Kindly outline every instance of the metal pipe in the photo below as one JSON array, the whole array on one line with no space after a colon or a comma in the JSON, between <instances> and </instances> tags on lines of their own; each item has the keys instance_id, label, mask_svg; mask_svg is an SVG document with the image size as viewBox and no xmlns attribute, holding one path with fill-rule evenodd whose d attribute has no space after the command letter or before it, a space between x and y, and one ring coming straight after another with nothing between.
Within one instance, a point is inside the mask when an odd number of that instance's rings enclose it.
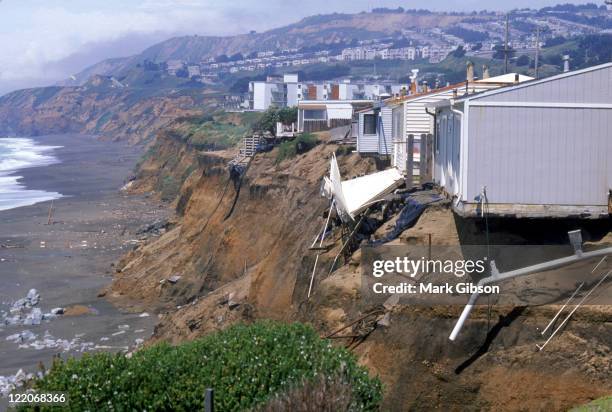
<instances>
[{"instance_id":1,"label":"metal pipe","mask_svg":"<svg viewBox=\"0 0 612 412\"><path fill-rule=\"evenodd\" d=\"M503 281L509 279L562 267L574 263L592 258L606 256L612 254L612 247L583 253L557 259L515 270L499 274L494 265L494 261L491 261L492 271L492 275L482 279L477 283L477 286L482 286ZM449 337L451 341L455 340L472 310L474 305L479 297L479 293L476 292L471 295L469 300L462 312Z\"/></svg>"}]
</instances>

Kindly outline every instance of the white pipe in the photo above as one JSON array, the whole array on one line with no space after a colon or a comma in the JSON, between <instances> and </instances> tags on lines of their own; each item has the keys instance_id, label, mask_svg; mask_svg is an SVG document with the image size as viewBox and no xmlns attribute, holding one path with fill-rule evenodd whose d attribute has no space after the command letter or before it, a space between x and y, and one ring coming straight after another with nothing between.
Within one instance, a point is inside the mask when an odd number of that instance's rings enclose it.
<instances>
[{"instance_id":1,"label":"white pipe","mask_svg":"<svg viewBox=\"0 0 612 412\"><path fill-rule=\"evenodd\" d=\"M497 283L508 279L531 274L549 270L568 265L577 262L593 258L612 254L612 247L583 253L580 255L574 255L538 264L515 270L499 274L494 272L491 276L481 279L476 285L481 286L493 283ZM473 293L470 298L461 315L454 327L449 337L450 341L454 341L463 326L479 296L479 293ZM490 262L493 266L494 261Z\"/></svg>"},{"instance_id":2,"label":"white pipe","mask_svg":"<svg viewBox=\"0 0 612 412\"><path fill-rule=\"evenodd\" d=\"M335 199L333 200L332 200L328 214L323 231L320 242L319 247L322 247L330 218L335 203ZM312 289L317 265L319 258L320 254L318 251L315 261L313 269L311 276L307 297L309 298L311 294Z\"/></svg>"}]
</instances>

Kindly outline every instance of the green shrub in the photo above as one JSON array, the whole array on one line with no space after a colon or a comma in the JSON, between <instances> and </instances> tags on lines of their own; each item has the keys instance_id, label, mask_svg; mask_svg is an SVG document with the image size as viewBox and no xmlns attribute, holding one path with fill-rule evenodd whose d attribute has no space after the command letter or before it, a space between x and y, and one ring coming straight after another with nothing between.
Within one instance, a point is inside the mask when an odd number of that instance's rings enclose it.
<instances>
[{"instance_id":1,"label":"green shrub","mask_svg":"<svg viewBox=\"0 0 612 412\"><path fill-rule=\"evenodd\" d=\"M177 181L174 177L170 175L165 175L160 181L158 191L160 192L162 200L167 201L172 201L179 194L180 190L181 183L177 182Z\"/></svg>"},{"instance_id":2,"label":"green shrub","mask_svg":"<svg viewBox=\"0 0 612 412\"><path fill-rule=\"evenodd\" d=\"M268 131L274 135L276 132L276 122L281 122L285 124L289 124L297 122L297 107L290 107L278 108L273 106L265 111L253 126L254 131Z\"/></svg>"},{"instance_id":3,"label":"green shrub","mask_svg":"<svg viewBox=\"0 0 612 412\"><path fill-rule=\"evenodd\" d=\"M597 399L587 404L575 407L570 410L570 412L604 412L612 410L612 396L607 396L602 398Z\"/></svg>"},{"instance_id":4,"label":"green shrub","mask_svg":"<svg viewBox=\"0 0 612 412\"><path fill-rule=\"evenodd\" d=\"M69 399L66 411L135 410L157 411L162 410L189 411L202 409L205 389L211 387L215 389L215 408L220 411L246 410L262 406L284 393L289 393L304 385L328 376L330 381L351 385L350 410L377 410L382 396L382 387L378 378L370 378L365 368L358 366L353 355L345 349L332 346L328 341L321 339L311 327L299 323L285 324L264 321L249 325L237 325L198 340L175 346L163 343L140 350L128 358L121 354L99 353L55 362L48 375L34 383L34 388L41 392L65 392ZM45 410L45 407L24 407L19 410Z\"/></svg>"},{"instance_id":5,"label":"green shrub","mask_svg":"<svg viewBox=\"0 0 612 412\"><path fill-rule=\"evenodd\" d=\"M303 134L294 139L290 141L286 141L279 145L276 159L276 163L279 163L284 160L294 157L298 154L303 153L308 151L318 144L317 138L314 135L306 133L308 134Z\"/></svg>"}]
</instances>

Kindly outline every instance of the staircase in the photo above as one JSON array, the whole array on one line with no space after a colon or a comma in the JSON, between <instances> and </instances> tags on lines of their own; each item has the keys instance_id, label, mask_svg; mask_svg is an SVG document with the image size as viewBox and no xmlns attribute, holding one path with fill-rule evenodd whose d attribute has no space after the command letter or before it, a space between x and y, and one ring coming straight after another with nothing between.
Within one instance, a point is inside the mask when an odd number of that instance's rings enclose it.
<instances>
[{"instance_id":1,"label":"staircase","mask_svg":"<svg viewBox=\"0 0 612 412\"><path fill-rule=\"evenodd\" d=\"M239 147L239 154L233 159L229 163L229 167L238 166L246 166L250 161L257 151L257 150L263 139L260 135L252 135L244 137Z\"/></svg>"},{"instance_id":2,"label":"staircase","mask_svg":"<svg viewBox=\"0 0 612 412\"><path fill-rule=\"evenodd\" d=\"M262 139L263 138L258 135L245 136L240 146L240 155L251 157L256 153Z\"/></svg>"}]
</instances>

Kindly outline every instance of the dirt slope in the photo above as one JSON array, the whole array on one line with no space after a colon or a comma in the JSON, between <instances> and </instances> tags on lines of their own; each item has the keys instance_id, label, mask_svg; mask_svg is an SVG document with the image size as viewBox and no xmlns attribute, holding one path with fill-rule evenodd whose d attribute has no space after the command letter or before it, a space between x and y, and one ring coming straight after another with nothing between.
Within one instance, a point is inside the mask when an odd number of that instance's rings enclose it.
<instances>
[{"instance_id":1,"label":"dirt slope","mask_svg":"<svg viewBox=\"0 0 612 412\"><path fill-rule=\"evenodd\" d=\"M360 299L360 250L354 252L349 262L326 278L325 274L340 246L340 231L336 227L330 237L330 250L322 254L313 297L306 302L305 296L316 252L307 250L323 222L328 202L319 195L320 180L327 171L330 153L337 150L343 176L351 177L375 170L374 162L325 144L297 157L276 165L274 152L256 155L241 184L238 198L231 214L237 188L229 179L226 165L235 152L196 152L161 134L157 151L144 162L133 190L153 190L166 176L185 176L175 204L178 211L174 228L156 240L133 251L117 265L119 271L109 294L117 302L156 309L161 316L153 340L177 342L206 334L235 323L262 317L309 322L325 335L375 309ZM561 411L612 392L611 372L612 310L608 307L589 307L579 311L562 334L541 353L534 345L542 341L538 330L554 315L557 307L517 308L494 307L489 315L485 305L476 309L455 344L447 339L461 307L396 307L388 311L388 326L377 326L371 319L360 322L338 335L359 334L368 338L352 344L353 350L372 371L380 375L386 386L384 410L422 410ZM413 228L407 230L394 242L424 245L431 233L434 246L482 242L482 227L457 220L445 205L429 208ZM498 222L491 222L491 239L498 243L540 242L553 236L550 230L544 235L533 235L520 224L510 231ZM597 234L597 242L609 243L610 239ZM337 344L349 344L353 339L341 338ZM566 229L562 223L556 223L558 233ZM173 276L181 276L175 284L168 280ZM385 230L383 225L374 236Z\"/></svg>"}]
</instances>

